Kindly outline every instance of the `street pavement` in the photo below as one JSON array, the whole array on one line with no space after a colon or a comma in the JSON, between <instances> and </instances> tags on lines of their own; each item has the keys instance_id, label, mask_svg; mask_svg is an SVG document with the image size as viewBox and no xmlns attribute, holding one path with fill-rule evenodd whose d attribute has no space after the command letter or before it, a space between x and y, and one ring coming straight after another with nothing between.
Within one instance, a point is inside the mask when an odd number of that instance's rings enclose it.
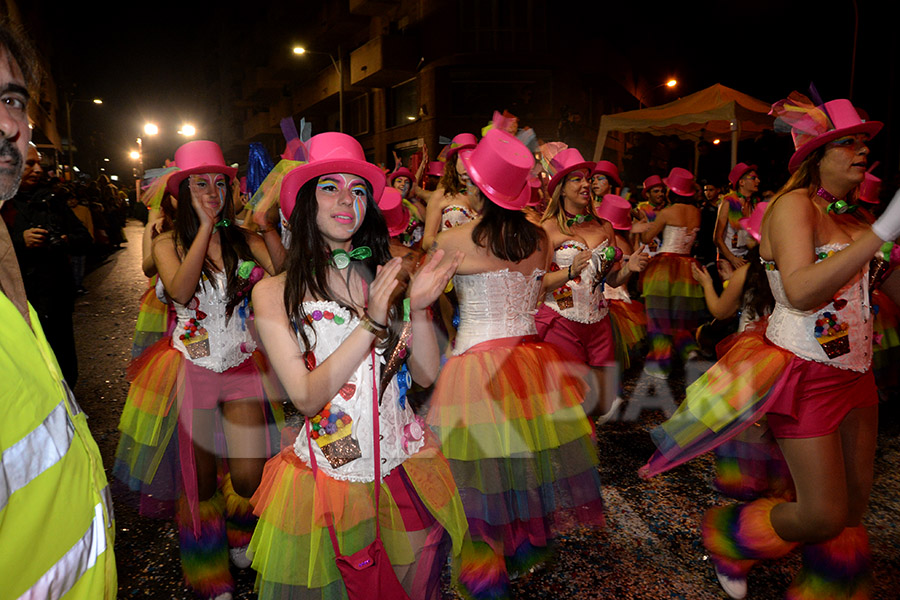
<instances>
[{"instance_id":1,"label":"street pavement","mask_svg":"<svg viewBox=\"0 0 900 600\"><path fill-rule=\"evenodd\" d=\"M636 419L608 423L597 429L607 524L602 532L575 530L559 539L553 561L513 582L513 598L715 599L725 597L718 586L699 539L699 521L705 508L728 502L710 487L712 460L708 455L647 482L637 477L637 470L654 450L647 431L664 418L661 409L643 410ZM131 220L126 227L127 245L88 273L84 285L90 291L76 303L75 323L80 372L76 395L89 418L90 428L99 445L109 478L118 439L117 425L129 387L124 373L131 357L131 344L140 297L147 283L140 269L141 223ZM119 598L192 599L182 583L178 554L177 531L173 523L140 517L119 487L114 487ZM900 524L897 519L900 484L900 438L881 433L876 461L874 490L866 520L871 539L876 580L876 599L900 598ZM748 599L781 599L800 563L797 553L785 559L760 565L750 574ZM626 379L626 392L644 397L655 391L658 406L664 407L673 400L666 387L641 378L639 370ZM253 598L254 572L235 570L238 588L235 598ZM457 594L445 585L443 598L458 598ZM699 370L695 364L688 377Z\"/></svg>"}]
</instances>

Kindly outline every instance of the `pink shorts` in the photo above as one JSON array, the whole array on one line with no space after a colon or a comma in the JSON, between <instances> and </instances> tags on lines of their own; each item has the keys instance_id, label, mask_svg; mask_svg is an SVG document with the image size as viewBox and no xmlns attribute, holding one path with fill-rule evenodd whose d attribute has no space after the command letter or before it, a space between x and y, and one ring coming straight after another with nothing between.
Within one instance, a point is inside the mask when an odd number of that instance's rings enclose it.
<instances>
[{"instance_id":1,"label":"pink shorts","mask_svg":"<svg viewBox=\"0 0 900 600\"><path fill-rule=\"evenodd\" d=\"M768 424L775 438L808 438L824 436L835 432L848 413L856 408L878 405L877 389L871 370L861 373L798 358L794 358L781 376L787 378L776 399L766 412Z\"/></svg>"},{"instance_id":2,"label":"pink shorts","mask_svg":"<svg viewBox=\"0 0 900 600\"><path fill-rule=\"evenodd\" d=\"M183 407L190 407L194 409L215 409L219 403L247 399L262 399L264 395L261 376L254 359L248 355L247 359L239 365L220 373L196 365L185 358L184 362L185 374Z\"/></svg>"},{"instance_id":3,"label":"pink shorts","mask_svg":"<svg viewBox=\"0 0 900 600\"><path fill-rule=\"evenodd\" d=\"M593 367L607 367L616 366L614 338L609 316L597 322L588 324L567 319L546 305L542 305L535 317L538 334L542 340L554 344L566 352Z\"/></svg>"}]
</instances>

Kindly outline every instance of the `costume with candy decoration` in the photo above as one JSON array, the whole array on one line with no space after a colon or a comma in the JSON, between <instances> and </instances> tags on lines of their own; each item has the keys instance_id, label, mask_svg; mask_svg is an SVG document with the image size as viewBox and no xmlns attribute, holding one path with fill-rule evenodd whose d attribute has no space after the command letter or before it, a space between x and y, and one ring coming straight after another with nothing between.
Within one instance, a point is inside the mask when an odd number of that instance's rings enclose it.
<instances>
[{"instance_id":1,"label":"costume with candy decoration","mask_svg":"<svg viewBox=\"0 0 900 600\"><path fill-rule=\"evenodd\" d=\"M343 583L336 565L323 514L327 505L333 511L334 525L342 554L348 555L370 544L375 534L373 495L373 443L381 443L383 478L380 505L381 538L394 566L417 565L404 582L413 597L432 597L448 549L458 558L465 533L464 514L452 475L431 434L420 426L395 376L383 387L379 412L381 441L373 441L372 414L373 381L380 380L386 358L379 350L364 359L330 403L311 419L312 446L320 473L314 478L310 465L306 430L302 430L292 444L267 463L263 480L252 500L259 521L248 552L260 577L260 598L312 597L331 598L343 595ZM327 359L360 324L357 316L333 301L304 302L309 318L302 325L316 340L316 347L305 354L308 367L313 369ZM416 548L409 539L416 535L428 538L423 549Z\"/></svg>"}]
</instances>

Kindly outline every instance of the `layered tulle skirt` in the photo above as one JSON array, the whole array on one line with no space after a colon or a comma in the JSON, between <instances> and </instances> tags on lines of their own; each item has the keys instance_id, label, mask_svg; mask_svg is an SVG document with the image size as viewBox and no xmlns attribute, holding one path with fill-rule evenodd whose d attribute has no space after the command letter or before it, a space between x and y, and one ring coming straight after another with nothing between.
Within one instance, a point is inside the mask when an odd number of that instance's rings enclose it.
<instances>
[{"instance_id":1,"label":"layered tulle skirt","mask_svg":"<svg viewBox=\"0 0 900 600\"><path fill-rule=\"evenodd\" d=\"M191 442L192 420L190 416L194 401L186 391L187 363L183 354L172 347L170 337L156 342L131 363L127 372L131 383L119 424L120 438L113 470L117 478L135 492L140 492L140 510L147 516L174 517L174 503L180 493L186 492L192 509L196 509L196 478L194 474ZM265 414L267 425L265 433L270 455L279 449L279 430L284 423L283 410L280 401L285 395L262 353L257 351L248 357L244 364L233 369L259 382L249 387L263 392L258 400ZM216 437L218 455L224 455L224 438L220 430ZM227 377L231 369L220 375Z\"/></svg>"},{"instance_id":2,"label":"layered tulle skirt","mask_svg":"<svg viewBox=\"0 0 900 600\"><path fill-rule=\"evenodd\" d=\"M582 409L584 364L561 353L556 347L533 338L509 338L482 343L447 361L434 390L427 421L438 435L462 497L480 572L474 581L463 581L475 597L502 597L506 592L509 576L528 568L545 556L547 547L557 533L578 526L600 526L604 524L597 454L592 438L592 426Z\"/></svg>"},{"instance_id":3,"label":"layered tulle skirt","mask_svg":"<svg viewBox=\"0 0 900 600\"><path fill-rule=\"evenodd\" d=\"M337 480L320 473L316 479L310 468L298 458L291 444L267 462L261 483L251 502L259 519L249 549L253 568L258 571L259 599L315 598L328 599L346 599L346 592L337 565L324 515L331 513L340 552L349 556L371 543L375 536L374 483ZM461 501L447 462L442 455L432 434L427 433L425 446L382 480L378 518L381 538L390 560L412 598L432 597L439 589L440 574L449 552L456 560L462 554L466 532L466 523ZM454 560L454 574L459 573L460 561Z\"/></svg>"},{"instance_id":4,"label":"layered tulle skirt","mask_svg":"<svg viewBox=\"0 0 900 600\"><path fill-rule=\"evenodd\" d=\"M168 306L159 300L156 295L155 286L158 275L149 279L148 287L141 297L139 311L134 334L132 349L132 358L137 358L148 348L167 335L169 323L168 312Z\"/></svg>"},{"instance_id":5,"label":"layered tulle skirt","mask_svg":"<svg viewBox=\"0 0 900 600\"><path fill-rule=\"evenodd\" d=\"M661 370L667 374L671 359L677 355L684 363L691 351L697 348L694 336L696 330L708 317L703 288L692 276L691 265L697 261L689 256L670 253L661 253L652 258L641 275L641 285L647 319L647 330L650 346L647 361L659 363Z\"/></svg>"}]
</instances>

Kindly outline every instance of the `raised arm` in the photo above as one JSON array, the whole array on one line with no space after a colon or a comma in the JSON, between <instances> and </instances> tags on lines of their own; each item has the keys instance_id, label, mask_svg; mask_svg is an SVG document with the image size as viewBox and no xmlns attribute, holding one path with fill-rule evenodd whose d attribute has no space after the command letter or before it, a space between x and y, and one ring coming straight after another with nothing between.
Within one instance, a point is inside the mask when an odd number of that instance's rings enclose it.
<instances>
[{"instance_id":1,"label":"raised arm","mask_svg":"<svg viewBox=\"0 0 900 600\"><path fill-rule=\"evenodd\" d=\"M422 243L422 247L426 249L430 248L440 230L442 215L444 194L438 195L440 188L432 194L431 199L427 201L425 220Z\"/></svg>"}]
</instances>

